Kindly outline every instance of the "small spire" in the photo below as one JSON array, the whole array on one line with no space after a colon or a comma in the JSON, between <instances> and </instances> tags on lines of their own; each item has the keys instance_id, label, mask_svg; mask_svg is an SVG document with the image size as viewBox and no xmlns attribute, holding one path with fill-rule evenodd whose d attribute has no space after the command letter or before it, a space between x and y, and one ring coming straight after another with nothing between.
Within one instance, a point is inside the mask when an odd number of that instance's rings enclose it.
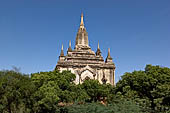
<instances>
[{"instance_id":1,"label":"small spire","mask_svg":"<svg viewBox=\"0 0 170 113\"><path fill-rule=\"evenodd\" d=\"M98 42L98 50L99 48L99 40Z\"/></svg>"},{"instance_id":2,"label":"small spire","mask_svg":"<svg viewBox=\"0 0 170 113\"><path fill-rule=\"evenodd\" d=\"M71 41L69 41L69 46L68 51L71 52L72 50L71 45Z\"/></svg>"},{"instance_id":3,"label":"small spire","mask_svg":"<svg viewBox=\"0 0 170 113\"><path fill-rule=\"evenodd\" d=\"M71 39L69 42L69 47L71 47Z\"/></svg>"},{"instance_id":4,"label":"small spire","mask_svg":"<svg viewBox=\"0 0 170 113\"><path fill-rule=\"evenodd\" d=\"M83 17L83 13L81 13L81 19L80 28L84 28L84 22Z\"/></svg>"},{"instance_id":5,"label":"small spire","mask_svg":"<svg viewBox=\"0 0 170 113\"><path fill-rule=\"evenodd\" d=\"M60 56L64 56L63 47L63 43L62 46Z\"/></svg>"},{"instance_id":6,"label":"small spire","mask_svg":"<svg viewBox=\"0 0 170 113\"><path fill-rule=\"evenodd\" d=\"M99 41L98 43L98 48L97 46L96 56L101 56L101 52L99 46Z\"/></svg>"},{"instance_id":7,"label":"small spire","mask_svg":"<svg viewBox=\"0 0 170 113\"><path fill-rule=\"evenodd\" d=\"M112 58L110 55L110 48L108 48L108 54L105 62L108 63L112 63L113 65Z\"/></svg>"},{"instance_id":8,"label":"small spire","mask_svg":"<svg viewBox=\"0 0 170 113\"><path fill-rule=\"evenodd\" d=\"M62 46L61 50L63 50L63 43Z\"/></svg>"},{"instance_id":9,"label":"small spire","mask_svg":"<svg viewBox=\"0 0 170 113\"><path fill-rule=\"evenodd\" d=\"M108 54L107 58L111 58L110 53L110 48L108 48Z\"/></svg>"}]
</instances>

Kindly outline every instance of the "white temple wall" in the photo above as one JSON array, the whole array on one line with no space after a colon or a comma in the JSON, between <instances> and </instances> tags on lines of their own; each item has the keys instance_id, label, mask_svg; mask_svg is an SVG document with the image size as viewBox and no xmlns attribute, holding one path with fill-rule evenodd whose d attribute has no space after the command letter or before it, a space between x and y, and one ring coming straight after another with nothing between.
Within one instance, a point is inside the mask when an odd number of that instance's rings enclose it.
<instances>
[{"instance_id":1,"label":"white temple wall","mask_svg":"<svg viewBox=\"0 0 170 113\"><path fill-rule=\"evenodd\" d=\"M87 76L91 79L94 79L100 81L98 82L102 84L103 82L102 83L103 73L105 75L105 79L107 79L107 82L105 83L109 83L113 85L115 84L113 84L114 82L114 70L110 69L100 69L96 70L96 74L95 78L94 78L92 73L88 70L85 70L85 71L81 73L81 80L78 79L80 79L80 78L76 70L81 70L77 68L78 69L68 68L61 68L59 69L61 73L62 71L67 70L72 71L70 72L76 75L76 78L74 82L76 83L74 84L79 84L79 80L80 82L80 83L84 82L82 80L84 80Z\"/></svg>"},{"instance_id":2,"label":"white temple wall","mask_svg":"<svg viewBox=\"0 0 170 113\"><path fill-rule=\"evenodd\" d=\"M101 79L103 78L103 70L101 69L99 70L98 71L99 75L98 76L98 80L101 84L102 83Z\"/></svg>"}]
</instances>

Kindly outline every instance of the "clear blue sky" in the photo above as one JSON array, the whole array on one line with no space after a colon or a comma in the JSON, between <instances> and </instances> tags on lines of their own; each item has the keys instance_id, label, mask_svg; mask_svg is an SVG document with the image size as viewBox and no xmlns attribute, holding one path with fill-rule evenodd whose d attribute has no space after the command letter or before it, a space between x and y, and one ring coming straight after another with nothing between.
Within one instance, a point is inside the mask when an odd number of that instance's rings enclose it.
<instances>
[{"instance_id":1,"label":"clear blue sky","mask_svg":"<svg viewBox=\"0 0 170 113\"><path fill-rule=\"evenodd\" d=\"M116 66L116 81L118 81L121 75L126 72L131 72L135 70L143 70L146 64L159 65L167 67L170 67L170 0L0 0L0 70L5 69L10 69L14 66L21 68L21 72L26 73L32 73L42 71L49 71L55 68L61 48L63 42L65 54L70 39L72 42L72 48L74 48L76 34L79 27L81 13L83 10L85 21L85 25L88 32L90 45L92 49L96 52L98 40L100 43L100 47L102 51L102 54L106 59L108 46L111 48L111 55Z\"/></svg>"}]
</instances>

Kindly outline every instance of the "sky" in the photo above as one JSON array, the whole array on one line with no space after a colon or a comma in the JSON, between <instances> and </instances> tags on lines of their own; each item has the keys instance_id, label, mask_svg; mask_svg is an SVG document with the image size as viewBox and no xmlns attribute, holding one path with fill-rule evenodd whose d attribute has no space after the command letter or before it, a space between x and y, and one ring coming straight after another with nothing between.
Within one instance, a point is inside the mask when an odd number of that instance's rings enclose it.
<instances>
[{"instance_id":1,"label":"sky","mask_svg":"<svg viewBox=\"0 0 170 113\"><path fill-rule=\"evenodd\" d=\"M131 72L135 70L143 70L147 64L158 65L170 68L170 0L0 0L0 70L10 70L13 66L20 68L20 72L28 74L43 71L49 71L54 70L58 60L58 56L60 55L61 47L63 42L65 55L69 44L70 39L72 43L72 48L74 48L76 35L79 27L81 13L84 12L84 21L86 29L88 33L89 41L91 47L93 51L97 51L97 43L99 42L103 57L106 58L108 48L110 48L112 58L116 66L116 81L120 80L120 77L126 72Z\"/></svg>"}]
</instances>

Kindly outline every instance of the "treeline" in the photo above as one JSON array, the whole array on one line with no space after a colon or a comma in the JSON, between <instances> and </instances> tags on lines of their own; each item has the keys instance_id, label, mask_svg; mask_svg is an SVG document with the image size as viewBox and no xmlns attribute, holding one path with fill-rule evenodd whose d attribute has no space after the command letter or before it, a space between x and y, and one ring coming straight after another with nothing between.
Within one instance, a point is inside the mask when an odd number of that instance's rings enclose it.
<instances>
[{"instance_id":1,"label":"treeline","mask_svg":"<svg viewBox=\"0 0 170 113\"><path fill-rule=\"evenodd\" d=\"M135 71L131 73L125 73L120 81L114 86L107 84L101 84L95 80L86 80L83 84L75 85L73 81L75 80L75 75L68 71L64 71L61 73L58 71L43 72L31 74L30 76L12 70L8 71L0 71L0 113L144 113L170 113L170 69L165 67L147 65L144 71Z\"/></svg>"}]
</instances>

